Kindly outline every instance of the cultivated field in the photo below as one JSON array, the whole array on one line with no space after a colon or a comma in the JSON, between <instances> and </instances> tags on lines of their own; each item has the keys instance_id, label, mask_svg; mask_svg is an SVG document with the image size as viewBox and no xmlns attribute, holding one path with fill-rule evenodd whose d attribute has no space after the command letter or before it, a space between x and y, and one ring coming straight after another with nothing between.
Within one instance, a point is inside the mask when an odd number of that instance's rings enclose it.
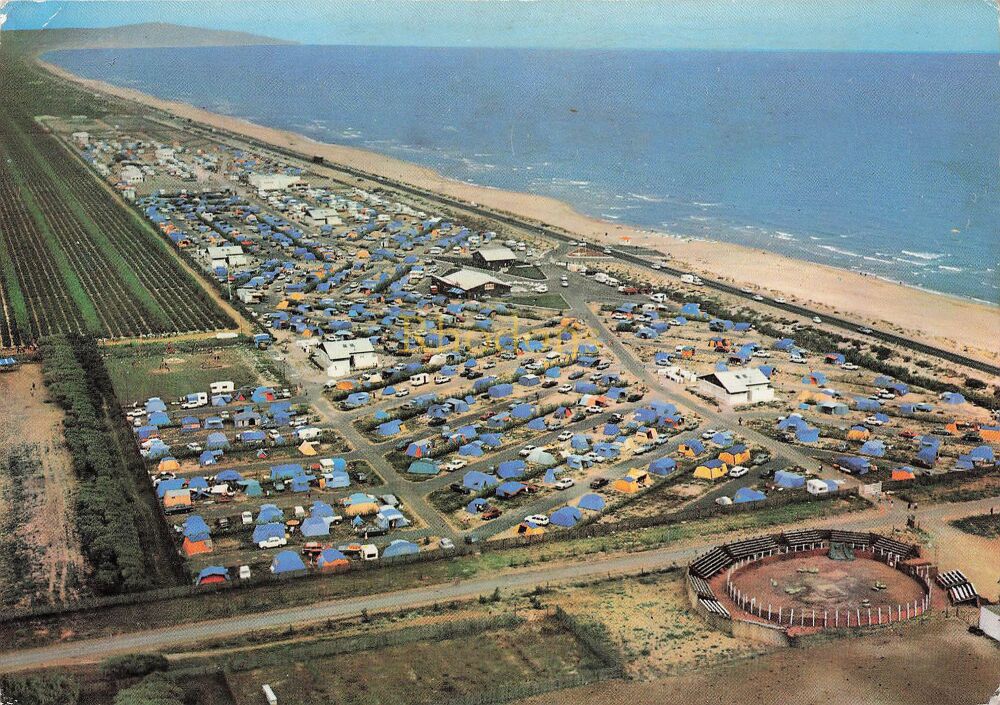
<instances>
[{"instance_id":1,"label":"cultivated field","mask_svg":"<svg viewBox=\"0 0 1000 705\"><path fill-rule=\"evenodd\" d=\"M36 102L40 86L13 78L21 64L5 45L0 63L4 85L10 89L0 107L0 272L3 281L0 296L0 347L15 347L57 332L90 332L109 337L128 337L160 333L211 330L235 325L212 299L210 294L185 270L162 238L111 194L83 164L71 155L34 117L44 108Z\"/></svg>"}]
</instances>

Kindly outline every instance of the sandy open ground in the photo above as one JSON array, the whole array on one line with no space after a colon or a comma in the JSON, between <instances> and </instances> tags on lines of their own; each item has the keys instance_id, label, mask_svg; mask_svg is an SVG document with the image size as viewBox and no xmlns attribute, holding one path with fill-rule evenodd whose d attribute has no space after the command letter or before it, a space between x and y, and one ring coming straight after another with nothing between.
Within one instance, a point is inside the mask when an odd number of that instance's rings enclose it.
<instances>
[{"instance_id":1,"label":"sandy open ground","mask_svg":"<svg viewBox=\"0 0 1000 705\"><path fill-rule=\"evenodd\" d=\"M353 167L535 221L542 222L588 238L604 240L611 243L644 246L675 258L680 266L742 285L754 285L783 295L802 304L806 302L882 327L886 327L989 360L1000 359L995 341L1000 337L1000 312L996 307L881 280L877 278L729 243L674 238L662 233L607 222L583 215L565 203L552 198L485 187L449 179L430 169L362 149L318 142L297 134L258 125L243 120L213 113L183 103L159 99L137 91L79 77L45 62L38 62L57 75L84 85L88 89L132 100L181 117L309 155L322 155L327 162Z\"/></svg>"}]
</instances>

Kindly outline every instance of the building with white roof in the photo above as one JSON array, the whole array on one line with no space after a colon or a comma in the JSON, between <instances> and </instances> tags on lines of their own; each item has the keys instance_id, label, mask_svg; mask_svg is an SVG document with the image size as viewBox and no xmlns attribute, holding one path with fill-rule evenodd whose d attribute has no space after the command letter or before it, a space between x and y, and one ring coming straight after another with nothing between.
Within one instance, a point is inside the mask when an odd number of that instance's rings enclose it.
<instances>
[{"instance_id":1,"label":"building with white roof","mask_svg":"<svg viewBox=\"0 0 1000 705\"><path fill-rule=\"evenodd\" d=\"M334 378L348 376L354 371L375 368L379 365L378 357L370 340L365 338L337 341L324 341L319 347L321 357L325 359L327 375Z\"/></svg>"},{"instance_id":2,"label":"building with white roof","mask_svg":"<svg viewBox=\"0 0 1000 705\"><path fill-rule=\"evenodd\" d=\"M728 371L716 371L698 377L698 387L700 391L732 406L769 402L774 399L774 391L767 376L757 368L740 370Z\"/></svg>"},{"instance_id":3,"label":"building with white roof","mask_svg":"<svg viewBox=\"0 0 1000 705\"><path fill-rule=\"evenodd\" d=\"M469 298L481 298L487 296L505 296L510 293L511 285L483 272L469 269L461 269L444 276L434 276L433 281L439 293L454 297Z\"/></svg>"}]
</instances>

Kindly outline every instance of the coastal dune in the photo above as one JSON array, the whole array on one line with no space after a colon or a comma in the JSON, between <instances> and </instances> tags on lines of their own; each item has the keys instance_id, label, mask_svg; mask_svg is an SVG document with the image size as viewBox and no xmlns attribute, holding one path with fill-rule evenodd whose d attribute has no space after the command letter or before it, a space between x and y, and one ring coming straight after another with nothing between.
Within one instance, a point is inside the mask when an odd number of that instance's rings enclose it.
<instances>
[{"instance_id":1,"label":"coastal dune","mask_svg":"<svg viewBox=\"0 0 1000 705\"><path fill-rule=\"evenodd\" d=\"M777 296L855 319L860 323L892 331L993 362L1000 359L995 340L1000 339L1000 309L990 305L933 292L855 272L790 258L779 254L725 242L690 239L605 221L581 214L566 203L545 196L507 191L449 179L431 169L355 147L318 142L305 136L210 112L184 103L165 100L137 91L77 76L39 59L38 63L52 73L95 92L129 100L187 119L307 155L321 155L330 165L344 165L558 228L590 240L616 245L642 246L673 259L673 265L702 275L761 290L765 296Z\"/></svg>"}]
</instances>

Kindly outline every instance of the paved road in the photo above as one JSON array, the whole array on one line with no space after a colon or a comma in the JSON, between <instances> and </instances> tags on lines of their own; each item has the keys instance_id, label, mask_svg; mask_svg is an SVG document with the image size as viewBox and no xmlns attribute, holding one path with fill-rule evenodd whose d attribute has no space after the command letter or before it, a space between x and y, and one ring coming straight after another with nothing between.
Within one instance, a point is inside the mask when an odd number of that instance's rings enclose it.
<instances>
[{"instance_id":1,"label":"paved road","mask_svg":"<svg viewBox=\"0 0 1000 705\"><path fill-rule=\"evenodd\" d=\"M496 591L517 591L552 583L563 583L615 574L631 574L685 564L704 551L720 542L740 538L733 533L710 541L696 539L654 550L599 558L589 556L585 561L551 564L538 568L508 570L493 576L374 595L316 603L262 613L179 625L121 635L63 643L32 649L0 653L0 673L61 665L72 662L95 662L116 654L169 650L173 647L241 635L254 631L280 628L295 624L314 623L330 619L359 617L363 609L373 612L402 610L439 602L468 599ZM813 527L838 527L850 530L881 530L904 524L907 512L905 505L899 503L894 507L866 511L860 515L833 517L799 523ZM960 511L967 515L985 512L997 502L996 497L959 504L933 505L916 511L922 525L929 528Z\"/></svg>"}]
</instances>

